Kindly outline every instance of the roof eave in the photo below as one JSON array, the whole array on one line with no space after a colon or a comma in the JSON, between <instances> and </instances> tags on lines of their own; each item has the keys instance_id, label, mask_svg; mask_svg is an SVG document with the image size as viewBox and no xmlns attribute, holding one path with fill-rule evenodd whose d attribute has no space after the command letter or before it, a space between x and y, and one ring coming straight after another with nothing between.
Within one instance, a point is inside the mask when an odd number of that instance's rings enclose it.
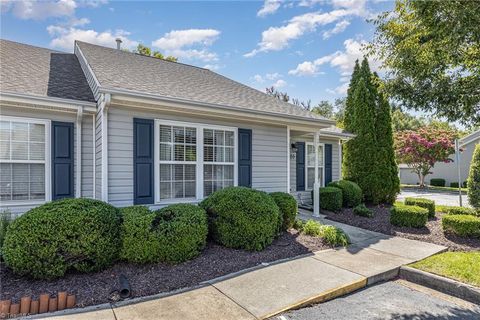
<instances>
[{"instance_id":1,"label":"roof eave","mask_svg":"<svg viewBox=\"0 0 480 320\"><path fill-rule=\"evenodd\" d=\"M0 91L0 101L9 101L15 103L23 103L39 105L39 106L54 107L66 109L76 109L80 106L82 106L86 112L96 112L96 102L91 102L79 100L36 95L20 93L4 91Z\"/></svg>"},{"instance_id":2,"label":"roof eave","mask_svg":"<svg viewBox=\"0 0 480 320\"><path fill-rule=\"evenodd\" d=\"M113 95L126 96L148 100L154 102L165 102L178 103L194 107L204 107L218 109L225 111L231 111L242 112L248 114L252 114L256 116L262 116L278 117L287 120L296 120L314 123L323 127L328 126L335 125L336 121L328 119L311 118L294 115L272 112L248 109L219 104L214 104L196 101L187 99L171 97L154 94L150 94L136 91L121 89L99 87L99 93L109 93Z\"/></svg>"}]
</instances>

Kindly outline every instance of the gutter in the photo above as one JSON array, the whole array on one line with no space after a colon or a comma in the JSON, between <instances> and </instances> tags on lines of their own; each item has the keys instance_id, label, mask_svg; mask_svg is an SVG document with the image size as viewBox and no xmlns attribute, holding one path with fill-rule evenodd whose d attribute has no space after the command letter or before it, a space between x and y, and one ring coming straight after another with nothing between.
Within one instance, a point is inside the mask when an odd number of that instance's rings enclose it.
<instances>
[{"instance_id":1,"label":"gutter","mask_svg":"<svg viewBox=\"0 0 480 320\"><path fill-rule=\"evenodd\" d=\"M136 91L122 89L104 88L99 88L99 92L104 93L123 95L144 99L174 103L180 103L193 106L206 107L228 111L236 111L259 115L264 115L284 118L287 119L293 119L311 122L315 122L319 124L326 124L331 125L337 123L333 120L327 119L310 118L296 115L292 115L275 112L262 111L258 110L241 108L227 105L200 102L188 99L177 98L153 94L143 93Z\"/></svg>"},{"instance_id":2,"label":"gutter","mask_svg":"<svg viewBox=\"0 0 480 320\"><path fill-rule=\"evenodd\" d=\"M96 103L92 102L70 99L43 96L26 94L2 91L0 94L0 100L13 101L11 102L18 103L36 104L38 105L50 107L54 107L66 109L70 109L73 111L77 111L80 105L83 108L85 112L96 112Z\"/></svg>"},{"instance_id":3,"label":"gutter","mask_svg":"<svg viewBox=\"0 0 480 320\"><path fill-rule=\"evenodd\" d=\"M82 146L82 125L83 111L83 107L79 106L77 110L76 125L76 176L75 193L75 197L80 199L81 195L81 190L82 170L82 154L81 150Z\"/></svg>"}]
</instances>

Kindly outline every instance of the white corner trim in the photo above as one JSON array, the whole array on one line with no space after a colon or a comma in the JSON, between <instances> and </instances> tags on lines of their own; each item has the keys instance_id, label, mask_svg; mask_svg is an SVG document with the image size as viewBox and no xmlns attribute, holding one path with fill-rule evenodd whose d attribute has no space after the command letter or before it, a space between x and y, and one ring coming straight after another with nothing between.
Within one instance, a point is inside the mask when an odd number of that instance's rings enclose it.
<instances>
[{"instance_id":1,"label":"white corner trim","mask_svg":"<svg viewBox=\"0 0 480 320\"><path fill-rule=\"evenodd\" d=\"M290 138L290 127L288 126L286 127L287 135L287 146L286 150L287 158L287 188L286 192L289 193L290 193L291 186L290 175L291 174L290 169L291 164L290 161L290 149L291 145Z\"/></svg>"},{"instance_id":2,"label":"white corner trim","mask_svg":"<svg viewBox=\"0 0 480 320\"><path fill-rule=\"evenodd\" d=\"M319 142L318 144L319 137L319 133L315 131L314 136L314 148L315 158L314 156L315 161L314 166L315 164L315 173L313 189L313 193L314 197L313 196L314 205L313 216L318 217L320 212L319 194L319 190L320 186L318 178L318 159L318 150ZM308 165L308 157L306 160ZM307 168L306 173L308 170ZM305 149L308 150L308 148Z\"/></svg>"},{"instance_id":3,"label":"white corner trim","mask_svg":"<svg viewBox=\"0 0 480 320\"><path fill-rule=\"evenodd\" d=\"M92 143L93 149L93 177L92 194L92 198L95 199L96 199L96 114L93 114L92 116L93 120L93 124L92 128L93 132L92 137L93 135L93 145Z\"/></svg>"},{"instance_id":4,"label":"white corner trim","mask_svg":"<svg viewBox=\"0 0 480 320\"><path fill-rule=\"evenodd\" d=\"M107 93L103 96L103 100L100 107L101 107L102 120L101 124L102 144L102 188L102 201L108 202L108 141L108 109L110 105L111 99L111 95Z\"/></svg>"},{"instance_id":5,"label":"white corner trim","mask_svg":"<svg viewBox=\"0 0 480 320\"><path fill-rule=\"evenodd\" d=\"M82 127L83 109L80 105L78 109L77 108L76 127L76 165L75 196L76 198L80 198L82 193L81 194L81 189L82 183L81 185L82 175Z\"/></svg>"}]
</instances>

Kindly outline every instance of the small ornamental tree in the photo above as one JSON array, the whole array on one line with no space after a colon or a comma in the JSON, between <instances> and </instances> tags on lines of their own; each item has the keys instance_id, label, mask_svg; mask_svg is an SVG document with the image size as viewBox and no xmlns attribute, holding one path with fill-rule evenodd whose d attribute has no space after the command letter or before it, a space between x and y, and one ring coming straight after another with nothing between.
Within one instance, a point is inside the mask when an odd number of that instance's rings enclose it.
<instances>
[{"instance_id":1,"label":"small ornamental tree","mask_svg":"<svg viewBox=\"0 0 480 320\"><path fill-rule=\"evenodd\" d=\"M480 209L480 144L477 144L475 148L470 167L469 176L467 182L468 194L469 202L475 209Z\"/></svg>"},{"instance_id":2,"label":"small ornamental tree","mask_svg":"<svg viewBox=\"0 0 480 320\"><path fill-rule=\"evenodd\" d=\"M455 153L454 144L455 135L453 131L437 129L431 127L427 127L416 131L404 131L396 133L395 145L396 153L398 161L407 165L412 171L418 175L421 188L425 186L425 177L430 173L436 162L443 162L448 163L453 161L449 156Z\"/></svg>"}]
</instances>

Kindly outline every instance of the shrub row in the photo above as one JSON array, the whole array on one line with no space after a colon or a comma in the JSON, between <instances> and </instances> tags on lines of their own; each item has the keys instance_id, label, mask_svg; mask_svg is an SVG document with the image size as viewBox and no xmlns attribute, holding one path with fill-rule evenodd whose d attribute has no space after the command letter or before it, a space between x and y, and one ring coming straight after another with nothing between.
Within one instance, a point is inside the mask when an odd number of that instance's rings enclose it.
<instances>
[{"instance_id":1,"label":"shrub row","mask_svg":"<svg viewBox=\"0 0 480 320\"><path fill-rule=\"evenodd\" d=\"M404 204L408 206L416 206L424 208L428 210L428 216L432 219L435 215L435 202L432 200L421 198L411 198L409 197L405 199Z\"/></svg>"},{"instance_id":2,"label":"shrub row","mask_svg":"<svg viewBox=\"0 0 480 320\"><path fill-rule=\"evenodd\" d=\"M390 210L390 222L392 225L408 227L420 228L425 226L428 219L429 214L428 209L417 206L399 204L395 204Z\"/></svg>"},{"instance_id":3,"label":"shrub row","mask_svg":"<svg viewBox=\"0 0 480 320\"><path fill-rule=\"evenodd\" d=\"M470 215L453 215L447 214L442 217L442 227L445 233L452 233L461 236L480 237L480 218Z\"/></svg>"},{"instance_id":4,"label":"shrub row","mask_svg":"<svg viewBox=\"0 0 480 320\"><path fill-rule=\"evenodd\" d=\"M350 181L344 180L340 180L338 181L330 182L327 187L323 187L319 189L320 201L320 208L326 210L333 211L337 211L344 207L354 207L360 204L363 198L362 191L359 186L355 183ZM312 200L314 197L312 189Z\"/></svg>"},{"instance_id":5,"label":"shrub row","mask_svg":"<svg viewBox=\"0 0 480 320\"><path fill-rule=\"evenodd\" d=\"M478 212L474 209L465 207L449 207L444 210L446 214L455 215L480 215L480 212Z\"/></svg>"},{"instance_id":6,"label":"shrub row","mask_svg":"<svg viewBox=\"0 0 480 320\"><path fill-rule=\"evenodd\" d=\"M430 181L430 185L433 186L445 187L446 183L445 179L439 178L432 178Z\"/></svg>"}]
</instances>

